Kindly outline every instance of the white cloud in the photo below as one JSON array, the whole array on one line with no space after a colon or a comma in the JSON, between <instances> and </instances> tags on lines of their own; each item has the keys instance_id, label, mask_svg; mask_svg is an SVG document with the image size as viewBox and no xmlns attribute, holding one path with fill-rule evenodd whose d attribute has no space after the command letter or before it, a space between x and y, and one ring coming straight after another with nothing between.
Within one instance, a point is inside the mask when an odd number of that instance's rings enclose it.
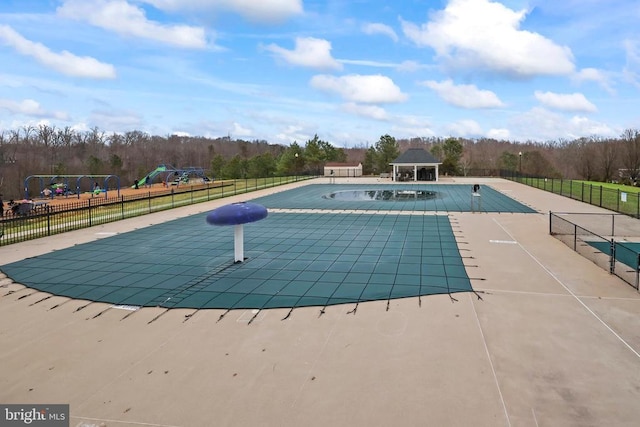
<instances>
[{"instance_id":1,"label":"white cloud","mask_svg":"<svg viewBox=\"0 0 640 427\"><path fill-rule=\"evenodd\" d=\"M401 137L413 138L414 137L423 137L434 136L436 135L432 128L429 118L424 116L408 115L399 115L394 117L392 121L394 123L391 130L395 134L397 134Z\"/></svg>"},{"instance_id":2,"label":"white cloud","mask_svg":"<svg viewBox=\"0 0 640 427\"><path fill-rule=\"evenodd\" d=\"M348 103L343 105L343 108L346 112L360 116L370 118L377 120L388 120L388 115L384 109L380 107L373 105L365 105L354 103Z\"/></svg>"},{"instance_id":3,"label":"white cloud","mask_svg":"<svg viewBox=\"0 0 640 427\"><path fill-rule=\"evenodd\" d=\"M625 52L626 61L622 72L626 81L640 88L640 48L637 42L630 40L625 40L623 44Z\"/></svg>"},{"instance_id":4,"label":"white cloud","mask_svg":"<svg viewBox=\"0 0 640 427\"><path fill-rule=\"evenodd\" d=\"M497 95L491 91L478 89L475 85L455 85L450 79L441 82L431 81L427 81L420 83L436 92L438 96L448 103L455 106L468 109L493 108L504 106L503 102L499 99Z\"/></svg>"},{"instance_id":5,"label":"white cloud","mask_svg":"<svg viewBox=\"0 0 640 427\"><path fill-rule=\"evenodd\" d=\"M483 135L483 131L481 127L477 122L473 120L463 119L449 124L445 127L448 134L452 136L465 137L477 137Z\"/></svg>"},{"instance_id":6,"label":"white cloud","mask_svg":"<svg viewBox=\"0 0 640 427\"><path fill-rule=\"evenodd\" d=\"M580 93L566 94L561 94L550 92L546 92L536 91L534 94L537 100L547 107L559 110L579 112L593 112L597 111L597 107L589 101L588 101L584 95Z\"/></svg>"},{"instance_id":7,"label":"white cloud","mask_svg":"<svg viewBox=\"0 0 640 427\"><path fill-rule=\"evenodd\" d=\"M368 104L385 103L396 103L403 102L408 98L394 82L388 77L380 75L356 75L355 74L338 77L327 75L317 75L311 78L310 84L314 88L326 92L339 94L346 102L351 102Z\"/></svg>"},{"instance_id":8,"label":"white cloud","mask_svg":"<svg viewBox=\"0 0 640 427\"><path fill-rule=\"evenodd\" d=\"M569 48L559 45L539 34L519 29L521 23L526 15L526 11L514 11L499 3L488 0L451 0L445 9L434 14L431 21L419 27L413 23L401 21L404 34L419 47L432 47L439 58L451 66L467 69L479 68L518 77L529 77L539 75L563 75L572 73L574 69L573 56Z\"/></svg>"},{"instance_id":9,"label":"white cloud","mask_svg":"<svg viewBox=\"0 0 640 427\"><path fill-rule=\"evenodd\" d=\"M188 137L192 136L189 132L183 131L174 131L170 133L172 134L170 135L174 135L180 137Z\"/></svg>"},{"instance_id":10,"label":"white cloud","mask_svg":"<svg viewBox=\"0 0 640 427\"><path fill-rule=\"evenodd\" d=\"M161 10L174 11L186 10L187 11L227 11L238 14L248 20L255 22L274 23L278 23L303 13L303 0L193 0L141 0Z\"/></svg>"},{"instance_id":11,"label":"white cloud","mask_svg":"<svg viewBox=\"0 0 640 427\"><path fill-rule=\"evenodd\" d=\"M572 77L572 80L578 83L581 83L591 81L595 82L609 93L614 95L615 91L611 84L611 80L609 76L604 72L595 68L584 68L575 73Z\"/></svg>"},{"instance_id":12,"label":"white cloud","mask_svg":"<svg viewBox=\"0 0 640 427\"><path fill-rule=\"evenodd\" d=\"M273 44L264 47L265 49L275 54L289 64L313 68L323 70L342 70L342 64L335 60L331 55L331 43L327 40L309 37L305 38L296 38L295 43L295 47L292 51Z\"/></svg>"},{"instance_id":13,"label":"white cloud","mask_svg":"<svg viewBox=\"0 0 640 427\"><path fill-rule=\"evenodd\" d=\"M233 122L232 128L230 131L231 135L235 137L246 137L253 136L253 132L251 129L243 127L239 123L235 122Z\"/></svg>"},{"instance_id":14,"label":"white cloud","mask_svg":"<svg viewBox=\"0 0 640 427\"><path fill-rule=\"evenodd\" d=\"M38 118L48 118L67 121L69 117L67 113L59 111L46 111L36 100L26 99L20 102L7 99L0 99L0 109L4 109L13 114L18 114Z\"/></svg>"},{"instance_id":15,"label":"white cloud","mask_svg":"<svg viewBox=\"0 0 640 427\"><path fill-rule=\"evenodd\" d=\"M20 54L34 58L35 60L49 68L66 75L76 77L103 79L111 79L116 77L115 69L112 65L103 63L91 57L84 56L84 57L77 56L67 51L63 51L60 53L55 53L42 44L31 41L25 38L10 27L5 25L0 25L0 41L4 41L5 44L11 46Z\"/></svg>"},{"instance_id":16,"label":"white cloud","mask_svg":"<svg viewBox=\"0 0 640 427\"><path fill-rule=\"evenodd\" d=\"M507 129L501 129L497 128L499 129L491 129L488 131L486 137L491 138L498 140L509 140L510 136L510 131Z\"/></svg>"},{"instance_id":17,"label":"white cloud","mask_svg":"<svg viewBox=\"0 0 640 427\"><path fill-rule=\"evenodd\" d=\"M396 67L397 71L404 72L415 72L422 68L424 68L425 67L416 61L410 60L405 60L400 64Z\"/></svg>"},{"instance_id":18,"label":"white cloud","mask_svg":"<svg viewBox=\"0 0 640 427\"><path fill-rule=\"evenodd\" d=\"M126 0L68 0L57 9L58 16L88 22L92 25L111 31L124 36L131 36L151 40L169 45L185 48L207 48L207 42L204 28L184 25L164 25L147 19L144 9L129 4Z\"/></svg>"},{"instance_id":19,"label":"white cloud","mask_svg":"<svg viewBox=\"0 0 640 427\"><path fill-rule=\"evenodd\" d=\"M144 124L144 118L137 112L129 110L101 109L92 110L87 122L92 124L83 130L87 130L93 126L97 126L102 129L108 132L125 132L134 129L141 129ZM75 125L80 127L80 124Z\"/></svg>"},{"instance_id":20,"label":"white cloud","mask_svg":"<svg viewBox=\"0 0 640 427\"><path fill-rule=\"evenodd\" d=\"M612 129L606 124L594 121L587 118L579 116L567 117L561 114L555 113L540 107L535 107L526 112L513 117L510 122L511 131L514 138L520 140L533 140L537 141L554 140L561 138L572 140L582 137L588 137L593 135L608 136L614 136L619 135L619 132Z\"/></svg>"},{"instance_id":21,"label":"white cloud","mask_svg":"<svg viewBox=\"0 0 640 427\"><path fill-rule=\"evenodd\" d=\"M401 137L411 138L418 137L431 137L436 135L432 129L428 127L411 127L395 125L391 129L393 134L397 134Z\"/></svg>"},{"instance_id":22,"label":"white cloud","mask_svg":"<svg viewBox=\"0 0 640 427\"><path fill-rule=\"evenodd\" d=\"M310 139L311 139L309 133L306 132L304 127L297 125L288 125L279 133L275 137L278 141L286 143L290 143L297 142L301 144Z\"/></svg>"},{"instance_id":23,"label":"white cloud","mask_svg":"<svg viewBox=\"0 0 640 427\"><path fill-rule=\"evenodd\" d=\"M397 42L399 38L395 32L390 26L380 23L367 23L362 26L362 31L366 34L370 35L381 34L387 36L393 40L393 41Z\"/></svg>"},{"instance_id":24,"label":"white cloud","mask_svg":"<svg viewBox=\"0 0 640 427\"><path fill-rule=\"evenodd\" d=\"M340 59L339 62L345 64L363 66L381 68L397 68L400 64L389 62L385 62L369 60L360 60L344 59Z\"/></svg>"}]
</instances>

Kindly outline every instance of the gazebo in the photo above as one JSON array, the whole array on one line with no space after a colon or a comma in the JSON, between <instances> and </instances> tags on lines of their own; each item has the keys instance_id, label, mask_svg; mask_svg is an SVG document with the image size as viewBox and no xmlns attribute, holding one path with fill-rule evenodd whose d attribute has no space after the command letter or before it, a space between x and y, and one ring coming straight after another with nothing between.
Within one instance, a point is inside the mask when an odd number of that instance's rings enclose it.
<instances>
[{"instance_id":1,"label":"gazebo","mask_svg":"<svg viewBox=\"0 0 640 427\"><path fill-rule=\"evenodd\" d=\"M420 148L410 148L389 164L393 166L393 181L438 181L438 173L439 165L443 163L440 162L428 152L424 149Z\"/></svg>"}]
</instances>

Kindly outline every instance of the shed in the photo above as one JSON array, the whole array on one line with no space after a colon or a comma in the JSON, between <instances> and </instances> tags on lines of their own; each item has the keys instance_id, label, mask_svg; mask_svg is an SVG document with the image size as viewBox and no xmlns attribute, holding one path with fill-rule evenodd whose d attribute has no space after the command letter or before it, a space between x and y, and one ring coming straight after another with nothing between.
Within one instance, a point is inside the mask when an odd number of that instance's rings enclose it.
<instances>
[{"instance_id":1,"label":"shed","mask_svg":"<svg viewBox=\"0 0 640 427\"><path fill-rule=\"evenodd\" d=\"M439 165L443 163L439 161L423 148L410 148L389 164L393 166L393 181L438 181L439 177Z\"/></svg>"},{"instance_id":2,"label":"shed","mask_svg":"<svg viewBox=\"0 0 640 427\"><path fill-rule=\"evenodd\" d=\"M324 167L324 176L329 177L358 177L362 176L362 164L355 162L327 162Z\"/></svg>"}]
</instances>

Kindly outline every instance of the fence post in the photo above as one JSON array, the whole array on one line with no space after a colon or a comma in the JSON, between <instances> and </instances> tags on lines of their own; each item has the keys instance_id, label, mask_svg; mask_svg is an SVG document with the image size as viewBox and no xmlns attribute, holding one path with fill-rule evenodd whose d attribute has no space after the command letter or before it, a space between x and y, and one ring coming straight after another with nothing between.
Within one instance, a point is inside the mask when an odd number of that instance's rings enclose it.
<instances>
[{"instance_id":1,"label":"fence post","mask_svg":"<svg viewBox=\"0 0 640 427\"><path fill-rule=\"evenodd\" d=\"M88 209L89 223L89 227L93 226L92 225L92 209L91 200L89 197L88 202Z\"/></svg>"},{"instance_id":2,"label":"fence post","mask_svg":"<svg viewBox=\"0 0 640 427\"><path fill-rule=\"evenodd\" d=\"M638 253L636 269L636 288L639 292L640 290L640 253Z\"/></svg>"},{"instance_id":3,"label":"fence post","mask_svg":"<svg viewBox=\"0 0 640 427\"><path fill-rule=\"evenodd\" d=\"M150 214L151 212L151 193L149 190L148 195L148 210Z\"/></svg>"},{"instance_id":4,"label":"fence post","mask_svg":"<svg viewBox=\"0 0 640 427\"><path fill-rule=\"evenodd\" d=\"M50 206L48 205L44 208L46 208L47 222L47 236L50 236L51 234L51 221Z\"/></svg>"},{"instance_id":5,"label":"fence post","mask_svg":"<svg viewBox=\"0 0 640 427\"><path fill-rule=\"evenodd\" d=\"M570 180L570 192L569 197L573 199L573 180Z\"/></svg>"},{"instance_id":6,"label":"fence post","mask_svg":"<svg viewBox=\"0 0 640 427\"><path fill-rule=\"evenodd\" d=\"M614 274L615 272L615 254L616 252L615 241L612 237L610 245L610 274Z\"/></svg>"},{"instance_id":7,"label":"fence post","mask_svg":"<svg viewBox=\"0 0 640 427\"><path fill-rule=\"evenodd\" d=\"M603 187L601 184L600 189L599 206L600 207L602 207L602 199Z\"/></svg>"},{"instance_id":8,"label":"fence post","mask_svg":"<svg viewBox=\"0 0 640 427\"><path fill-rule=\"evenodd\" d=\"M615 214L611 214L612 218L612 223L611 236L614 237L615 235Z\"/></svg>"},{"instance_id":9,"label":"fence post","mask_svg":"<svg viewBox=\"0 0 640 427\"><path fill-rule=\"evenodd\" d=\"M621 193L620 189L617 189L617 198L616 211L619 212L620 212L620 201Z\"/></svg>"},{"instance_id":10,"label":"fence post","mask_svg":"<svg viewBox=\"0 0 640 427\"><path fill-rule=\"evenodd\" d=\"M122 195L121 198L121 214L123 220L125 218L124 201L124 195Z\"/></svg>"},{"instance_id":11,"label":"fence post","mask_svg":"<svg viewBox=\"0 0 640 427\"><path fill-rule=\"evenodd\" d=\"M573 248L577 253L577 226L578 225L574 224L574 244Z\"/></svg>"}]
</instances>

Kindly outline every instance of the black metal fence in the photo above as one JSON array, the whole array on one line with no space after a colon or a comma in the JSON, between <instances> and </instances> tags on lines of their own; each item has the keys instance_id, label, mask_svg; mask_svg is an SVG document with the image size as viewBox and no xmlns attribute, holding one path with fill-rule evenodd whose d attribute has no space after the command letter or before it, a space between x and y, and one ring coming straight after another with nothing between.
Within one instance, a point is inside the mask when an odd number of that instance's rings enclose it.
<instances>
[{"instance_id":1,"label":"black metal fence","mask_svg":"<svg viewBox=\"0 0 640 427\"><path fill-rule=\"evenodd\" d=\"M626 191L619 189L608 188L604 185L591 183L580 181L557 178L547 178L535 177L517 174L512 171L501 171L501 177L522 183L537 188L616 212L631 216L635 218L640 218L640 192L632 190Z\"/></svg>"},{"instance_id":2,"label":"black metal fence","mask_svg":"<svg viewBox=\"0 0 640 427\"><path fill-rule=\"evenodd\" d=\"M619 214L581 213L557 213L550 212L549 229L551 235L564 243L578 253L626 282L640 291L640 236L628 236L634 232L640 235L637 220L632 219ZM603 230L598 232L587 229L586 227ZM631 237L635 242L628 241ZM578 220L583 225L577 225ZM636 224L627 222L636 221Z\"/></svg>"},{"instance_id":3,"label":"black metal fence","mask_svg":"<svg viewBox=\"0 0 640 427\"><path fill-rule=\"evenodd\" d=\"M121 220L174 208L208 201L286 184L313 177L295 177L278 177L211 182L195 186L185 186L153 192L149 191L135 195L108 197L101 196L58 205L48 204L45 200L20 204L18 209L10 210L0 219L0 247L15 243Z\"/></svg>"}]
</instances>

